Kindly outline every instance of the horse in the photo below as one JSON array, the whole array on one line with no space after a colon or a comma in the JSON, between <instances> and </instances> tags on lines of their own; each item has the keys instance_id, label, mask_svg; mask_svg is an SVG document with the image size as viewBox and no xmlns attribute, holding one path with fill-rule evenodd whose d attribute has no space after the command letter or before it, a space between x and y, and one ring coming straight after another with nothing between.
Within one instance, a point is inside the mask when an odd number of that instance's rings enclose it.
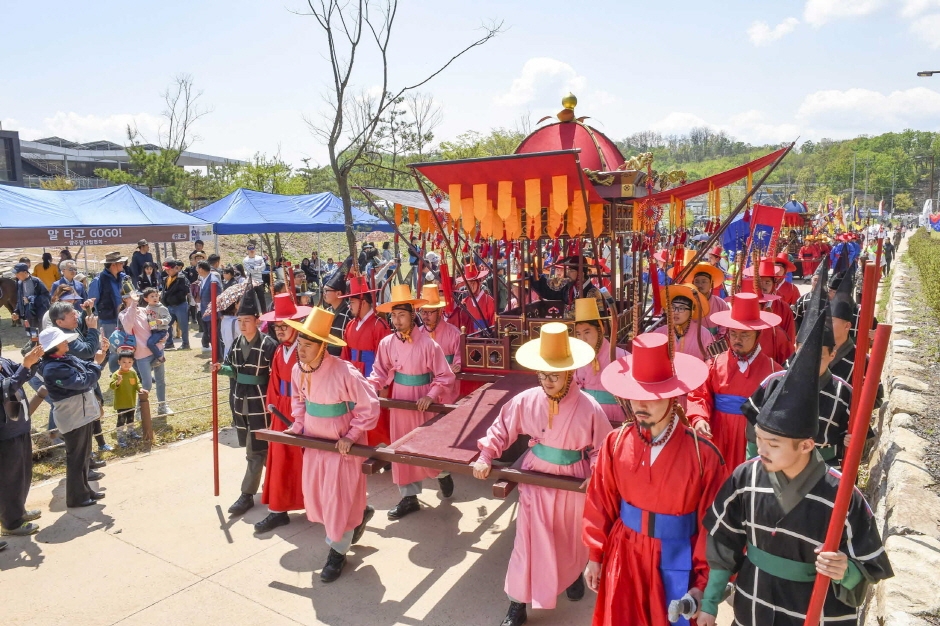
<instances>
[{"instance_id":1,"label":"horse","mask_svg":"<svg viewBox=\"0 0 940 626\"><path fill-rule=\"evenodd\" d=\"M10 278L2 277L0 280L0 307L6 307L12 316L13 311L14 313L17 294L17 284L16 280ZM17 325L14 321L13 325Z\"/></svg>"}]
</instances>

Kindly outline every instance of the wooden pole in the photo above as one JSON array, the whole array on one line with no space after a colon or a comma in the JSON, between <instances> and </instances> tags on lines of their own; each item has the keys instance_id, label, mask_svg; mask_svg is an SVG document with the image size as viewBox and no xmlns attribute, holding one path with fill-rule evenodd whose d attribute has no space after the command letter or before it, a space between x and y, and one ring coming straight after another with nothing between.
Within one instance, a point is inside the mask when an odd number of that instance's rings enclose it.
<instances>
[{"instance_id":1,"label":"wooden pole","mask_svg":"<svg viewBox=\"0 0 940 626\"><path fill-rule=\"evenodd\" d=\"M152 415L149 394L145 397L142 397L139 401L140 414L141 418L141 425L143 441L148 444L152 444L154 439L152 423Z\"/></svg>"},{"instance_id":2,"label":"wooden pole","mask_svg":"<svg viewBox=\"0 0 940 626\"><path fill-rule=\"evenodd\" d=\"M213 443L213 468L214 494L217 498L220 494L219 473L219 428L218 405L218 372L213 368L211 379L212 385L212 421ZM210 287L211 313L210 322L211 326L210 330L211 352L213 365L219 362L217 330L218 315L216 303L217 299L218 283L211 280Z\"/></svg>"},{"instance_id":3,"label":"wooden pole","mask_svg":"<svg viewBox=\"0 0 940 626\"><path fill-rule=\"evenodd\" d=\"M859 416L870 416L873 409L892 329L890 325L880 324L876 331L869 370L859 393L860 399L851 416L851 441L842 464L842 473L825 541L822 548L824 552L838 551L844 529L848 508L851 502L868 427L868 420ZM809 606L805 617L804 626L818 626L831 579L821 574L817 574Z\"/></svg>"},{"instance_id":4,"label":"wooden pole","mask_svg":"<svg viewBox=\"0 0 940 626\"><path fill-rule=\"evenodd\" d=\"M861 390L867 375L866 361L870 344L870 331L873 321L880 270L875 264L868 263L864 265L863 273L862 300L858 327L856 335L855 366L851 383L854 390ZM854 432L854 422L861 414L856 410L859 404L861 393L852 393L852 400L850 410L850 418L849 431ZM866 416L866 426L868 421Z\"/></svg>"}]
</instances>

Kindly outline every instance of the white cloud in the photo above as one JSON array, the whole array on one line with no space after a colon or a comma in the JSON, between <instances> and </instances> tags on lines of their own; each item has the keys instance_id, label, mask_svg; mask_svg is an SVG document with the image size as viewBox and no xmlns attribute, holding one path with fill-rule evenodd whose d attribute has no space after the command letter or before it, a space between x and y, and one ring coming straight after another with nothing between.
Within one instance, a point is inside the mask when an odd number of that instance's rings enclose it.
<instances>
[{"instance_id":1,"label":"white cloud","mask_svg":"<svg viewBox=\"0 0 940 626\"><path fill-rule=\"evenodd\" d=\"M560 97L570 91L576 93L585 89L587 82L585 77L578 74L569 63L546 57L536 57L526 61L518 78L514 79L508 92L498 95L495 99L496 104L504 106L521 106L532 103L543 104L554 99L560 101Z\"/></svg>"},{"instance_id":2,"label":"white cloud","mask_svg":"<svg viewBox=\"0 0 940 626\"><path fill-rule=\"evenodd\" d=\"M919 87L885 94L867 89L829 90L819 91L806 96L796 114L797 121L803 126L820 129L833 134L860 133L872 134L889 131L898 131L908 128L930 128L940 126L940 93L924 87Z\"/></svg>"},{"instance_id":3,"label":"white cloud","mask_svg":"<svg viewBox=\"0 0 940 626\"><path fill-rule=\"evenodd\" d=\"M760 111L752 109L729 117L728 123L722 125L722 129L727 131L732 137L741 138L746 137L749 143L758 144L771 144L794 140L801 134L799 126L793 123L786 122L777 124L769 122L766 115Z\"/></svg>"},{"instance_id":4,"label":"white cloud","mask_svg":"<svg viewBox=\"0 0 940 626\"><path fill-rule=\"evenodd\" d=\"M940 32L940 12L928 15L919 17L910 24L910 32L927 45L930 49L935 50L940 49L940 38L937 37Z\"/></svg>"},{"instance_id":5,"label":"white cloud","mask_svg":"<svg viewBox=\"0 0 940 626\"><path fill-rule=\"evenodd\" d=\"M772 28L765 21L756 21L751 24L747 31L749 39L754 45L759 46L766 45L772 42L780 39L794 30L799 23L799 20L793 17L789 17L784 20Z\"/></svg>"},{"instance_id":6,"label":"white cloud","mask_svg":"<svg viewBox=\"0 0 940 626\"><path fill-rule=\"evenodd\" d=\"M887 4L887 0L807 0L804 9L804 21L817 28L828 22L838 19L863 17L873 13ZM908 0L916 3L923 0Z\"/></svg>"},{"instance_id":7,"label":"white cloud","mask_svg":"<svg viewBox=\"0 0 940 626\"><path fill-rule=\"evenodd\" d=\"M715 129L719 129L716 125L708 123L702 118L691 113L674 111L669 113L666 117L650 125L650 129L663 135L682 134L686 133L693 128L706 126Z\"/></svg>"},{"instance_id":8,"label":"white cloud","mask_svg":"<svg viewBox=\"0 0 940 626\"><path fill-rule=\"evenodd\" d=\"M904 0L902 9L901 16L909 19L914 18L921 14L930 10L940 8L940 0Z\"/></svg>"},{"instance_id":9,"label":"white cloud","mask_svg":"<svg viewBox=\"0 0 940 626\"><path fill-rule=\"evenodd\" d=\"M83 142L98 140L108 140L121 144L126 143L127 139L126 129L128 125L136 126L147 142L156 142L159 129L164 120L160 117L146 113L132 114L114 114L106 116L100 116L92 114L84 115L74 112L59 111L49 118L45 118L40 128L16 128L9 126L10 130L20 130L20 137L25 140L33 140L48 136L58 136L72 141ZM4 127L8 127L8 121L4 120Z\"/></svg>"}]
</instances>

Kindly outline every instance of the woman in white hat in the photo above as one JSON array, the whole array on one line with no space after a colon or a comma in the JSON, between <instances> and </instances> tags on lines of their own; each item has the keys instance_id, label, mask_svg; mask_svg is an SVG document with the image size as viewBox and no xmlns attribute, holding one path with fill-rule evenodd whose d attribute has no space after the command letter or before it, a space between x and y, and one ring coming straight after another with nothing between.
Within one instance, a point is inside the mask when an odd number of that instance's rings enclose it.
<instances>
[{"instance_id":1,"label":"woman in white hat","mask_svg":"<svg viewBox=\"0 0 940 626\"><path fill-rule=\"evenodd\" d=\"M481 452L473 467L474 477L487 479L492 463L522 435L529 435L530 452L523 459L522 469L585 479L591 475L598 451L612 428L602 407L573 383L575 370L592 362L595 357L594 349L585 342L569 337L567 325L550 321L541 327L539 338L529 341L517 350L515 358L519 364L538 373L539 385L520 393L503 406L497 419L478 443ZM526 603L532 603L533 608L554 609L560 592L565 591L570 600L581 600L585 587L581 573L588 560L588 551L581 537L581 522L585 500L584 493L520 484L514 548L504 585L511 604L502 626L519 626L527 620Z\"/></svg>"},{"instance_id":2,"label":"woman in white hat","mask_svg":"<svg viewBox=\"0 0 940 626\"><path fill-rule=\"evenodd\" d=\"M45 385L53 405L56 425L65 442L66 454L66 504L69 508L90 506L104 497L104 493L93 490L89 484L89 467L93 436L94 422L100 417L100 406L94 392L101 374L101 365L107 353L99 349L90 363L68 354L70 342L80 337L77 333L68 333L57 327L51 327L39 333L39 342L44 352L40 367Z\"/></svg>"}]
</instances>

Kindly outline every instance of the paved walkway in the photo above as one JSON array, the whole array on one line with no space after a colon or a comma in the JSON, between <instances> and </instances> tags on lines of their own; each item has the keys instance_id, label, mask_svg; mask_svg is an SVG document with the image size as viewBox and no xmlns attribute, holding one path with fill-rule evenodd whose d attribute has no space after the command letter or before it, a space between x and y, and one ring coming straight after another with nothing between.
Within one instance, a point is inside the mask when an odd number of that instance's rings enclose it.
<instances>
[{"instance_id":1,"label":"paved walkway","mask_svg":"<svg viewBox=\"0 0 940 626\"><path fill-rule=\"evenodd\" d=\"M100 487L108 493L103 506L64 510L64 480L59 479L32 487L28 506L42 509L41 531L32 538L10 538L10 546L0 554L0 579L5 626L153 624L225 623L229 624L432 625L497 625L509 606L502 588L514 534L515 496L503 501L492 498L489 483L458 475L453 500L442 502L438 492L427 488L420 498L426 508L399 522L388 522L385 512L399 500L389 474L369 478L369 500L378 510L360 544L353 547L342 579L327 586L318 580L327 553L322 526L311 524L300 514L293 514L291 524L259 539L253 535L251 526L268 512L260 504L243 517L229 520L225 510L235 500L244 464L243 451L232 446L234 433L227 431L221 451L221 498L212 497L211 440L206 436L109 465ZM595 596L589 590L584 600L574 604L562 596L555 611L529 611L531 624L590 624Z\"/></svg>"}]
</instances>

